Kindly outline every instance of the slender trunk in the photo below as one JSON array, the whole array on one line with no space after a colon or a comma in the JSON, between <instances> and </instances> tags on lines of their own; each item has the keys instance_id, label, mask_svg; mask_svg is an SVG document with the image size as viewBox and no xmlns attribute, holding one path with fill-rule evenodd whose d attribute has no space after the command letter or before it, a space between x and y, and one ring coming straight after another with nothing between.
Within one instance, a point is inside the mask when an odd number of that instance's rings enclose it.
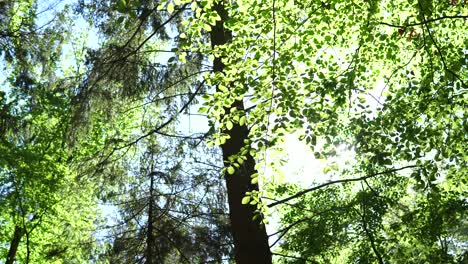
<instances>
[{"instance_id":1,"label":"slender trunk","mask_svg":"<svg viewBox=\"0 0 468 264\"><path fill-rule=\"evenodd\" d=\"M15 228L9 251L7 257L5 264L13 264L16 257L16 255L21 239L25 233L23 228L22 228L19 226L15 226Z\"/></svg>"},{"instance_id":2,"label":"slender trunk","mask_svg":"<svg viewBox=\"0 0 468 264\"><path fill-rule=\"evenodd\" d=\"M233 175L225 175L230 213L231 230L234 240L236 264L248 264L253 263L260 264L272 262L268 239L264 225L258 221L254 221L253 218L256 206L248 205L242 205L241 201L246 192L260 189L258 184L252 184L250 176L255 173L255 161L251 155L247 154L247 159L242 165ZM234 124L233 129L222 131L231 137L221 146L223 154L223 160L226 162L231 155L238 154L241 148L244 144L244 140L248 138L248 129L246 125ZM232 33L224 27L224 23L227 18L227 13L221 1L214 5L214 9L222 19L217 23L210 33L211 44L213 48L218 45L222 45L232 40ZM213 65L214 72L223 72L225 67L220 58L215 58ZM228 114L230 108L235 107L240 110L244 110L243 102L236 100L232 105L225 108ZM259 220L262 220L260 216Z\"/></svg>"},{"instance_id":3,"label":"slender trunk","mask_svg":"<svg viewBox=\"0 0 468 264\"><path fill-rule=\"evenodd\" d=\"M147 232L146 247L147 245L146 252L146 262L147 264L151 264L155 263L154 244L154 229L153 222L154 224L153 209L154 199L153 195L154 189L154 173L150 173L150 185L148 207L148 215Z\"/></svg>"}]
</instances>

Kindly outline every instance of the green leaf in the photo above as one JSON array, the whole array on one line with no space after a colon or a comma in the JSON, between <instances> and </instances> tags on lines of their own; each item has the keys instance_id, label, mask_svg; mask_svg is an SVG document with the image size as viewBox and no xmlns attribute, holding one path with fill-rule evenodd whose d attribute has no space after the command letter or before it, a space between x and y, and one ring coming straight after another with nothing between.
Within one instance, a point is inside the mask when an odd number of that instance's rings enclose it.
<instances>
[{"instance_id":1,"label":"green leaf","mask_svg":"<svg viewBox=\"0 0 468 264\"><path fill-rule=\"evenodd\" d=\"M236 172L235 171L234 167L230 166L227 168L227 170L228 174L232 175Z\"/></svg>"},{"instance_id":2,"label":"green leaf","mask_svg":"<svg viewBox=\"0 0 468 264\"><path fill-rule=\"evenodd\" d=\"M260 215L258 213L254 214L254 216L252 217L252 221L254 221L258 219L259 219Z\"/></svg>"},{"instance_id":3,"label":"green leaf","mask_svg":"<svg viewBox=\"0 0 468 264\"><path fill-rule=\"evenodd\" d=\"M167 7L167 11L170 15L171 14L174 12L174 4L171 2L170 2Z\"/></svg>"},{"instance_id":4,"label":"green leaf","mask_svg":"<svg viewBox=\"0 0 468 264\"><path fill-rule=\"evenodd\" d=\"M119 0L117 3L116 9L121 13L125 13L126 12L126 8L127 6L126 0Z\"/></svg>"},{"instance_id":5,"label":"green leaf","mask_svg":"<svg viewBox=\"0 0 468 264\"><path fill-rule=\"evenodd\" d=\"M233 123L232 122L228 120L226 124L226 128L229 130L232 130L233 126Z\"/></svg>"},{"instance_id":6,"label":"green leaf","mask_svg":"<svg viewBox=\"0 0 468 264\"><path fill-rule=\"evenodd\" d=\"M208 112L208 108L206 107L201 107L197 110L199 111L197 112L202 114Z\"/></svg>"},{"instance_id":7,"label":"green leaf","mask_svg":"<svg viewBox=\"0 0 468 264\"><path fill-rule=\"evenodd\" d=\"M126 17L122 16L118 18L116 22L118 24L122 24L125 18Z\"/></svg>"},{"instance_id":8,"label":"green leaf","mask_svg":"<svg viewBox=\"0 0 468 264\"><path fill-rule=\"evenodd\" d=\"M240 126L244 126L245 125L246 117L245 116L241 116L239 120L239 124Z\"/></svg>"},{"instance_id":9,"label":"green leaf","mask_svg":"<svg viewBox=\"0 0 468 264\"><path fill-rule=\"evenodd\" d=\"M203 28L208 32L212 31L211 30L211 26L210 25L205 23L204 25L203 23Z\"/></svg>"},{"instance_id":10,"label":"green leaf","mask_svg":"<svg viewBox=\"0 0 468 264\"><path fill-rule=\"evenodd\" d=\"M258 177L255 177L251 179L251 183L253 184L257 184L258 182Z\"/></svg>"},{"instance_id":11,"label":"green leaf","mask_svg":"<svg viewBox=\"0 0 468 264\"><path fill-rule=\"evenodd\" d=\"M244 205L249 203L251 199L251 197L249 196L245 196L242 200L242 204L244 204Z\"/></svg>"}]
</instances>

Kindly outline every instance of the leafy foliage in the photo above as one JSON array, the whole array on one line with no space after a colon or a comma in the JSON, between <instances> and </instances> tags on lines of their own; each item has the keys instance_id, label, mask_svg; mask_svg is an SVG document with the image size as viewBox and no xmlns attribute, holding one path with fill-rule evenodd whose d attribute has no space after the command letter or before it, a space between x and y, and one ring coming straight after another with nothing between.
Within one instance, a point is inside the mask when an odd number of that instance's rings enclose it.
<instances>
[{"instance_id":1,"label":"leafy foliage","mask_svg":"<svg viewBox=\"0 0 468 264\"><path fill-rule=\"evenodd\" d=\"M75 44L84 39L71 35L70 7L63 8L50 25L38 27L39 14L35 1L2 2L0 10L0 52L7 67L7 91L0 93L0 154L0 201L0 205L9 209L0 213L0 241L2 258L7 258L16 242L20 245L15 257L22 262L81 262L138 263L221 262L235 254L228 226L226 192L220 177L251 177L252 190L238 195L243 206L256 209L255 218L274 220L278 212L281 224L270 243L277 263L464 263L467 259L467 193L466 121L468 61L465 29L468 10L465 1L337 1L246 0L240 1L145 1L107 1L78 1L72 10L96 29L100 39L97 47L75 50L76 70L64 67L62 50L66 41ZM278 184L269 173L281 172L282 162L272 158L271 152L282 157L281 145L288 135L295 135L315 153L315 159L330 163L310 188L293 184ZM119 215L113 226L102 225L105 249L96 249L93 234L97 200L115 207ZM202 132L188 135L178 131L185 117L193 117L193 108L208 119L209 128ZM243 145L221 160L218 146L224 149L236 139ZM343 148L354 156L351 162L335 162ZM216 33L221 34L224 41L216 41Z\"/></svg>"}]
</instances>

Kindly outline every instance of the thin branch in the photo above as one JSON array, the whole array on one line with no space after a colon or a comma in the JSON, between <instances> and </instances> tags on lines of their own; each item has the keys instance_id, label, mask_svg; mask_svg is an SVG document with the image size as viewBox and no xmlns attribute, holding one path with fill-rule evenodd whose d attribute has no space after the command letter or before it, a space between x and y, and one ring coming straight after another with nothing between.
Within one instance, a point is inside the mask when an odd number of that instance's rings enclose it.
<instances>
[{"instance_id":1,"label":"thin branch","mask_svg":"<svg viewBox=\"0 0 468 264\"><path fill-rule=\"evenodd\" d=\"M267 120L265 136L265 139L268 140L268 135L270 123L271 111L273 104L276 80L276 55L277 51L276 44L276 19L275 0L273 0L272 4L272 8L273 30L273 45L272 72L271 91L271 98L269 108L267 114L268 115ZM267 149L266 147L264 151L264 156L265 162L264 173L267 167Z\"/></svg>"},{"instance_id":2,"label":"thin branch","mask_svg":"<svg viewBox=\"0 0 468 264\"><path fill-rule=\"evenodd\" d=\"M136 36L145 22L146 22L146 20L151 14L152 13L157 9L157 4L155 7L148 11L145 15L146 16L141 17L141 20L135 31L134 31L132 35L126 42L123 47L124 48L126 48L130 43Z\"/></svg>"},{"instance_id":3,"label":"thin branch","mask_svg":"<svg viewBox=\"0 0 468 264\"><path fill-rule=\"evenodd\" d=\"M192 263L189 258L189 257L186 256L178 243L174 242L168 234L161 229L154 227L157 232L158 230L158 233L168 240L171 245L178 251L180 257L187 263Z\"/></svg>"},{"instance_id":4,"label":"thin branch","mask_svg":"<svg viewBox=\"0 0 468 264\"><path fill-rule=\"evenodd\" d=\"M205 82L205 80L200 83L200 84L192 95L192 96L184 105L178 112L178 113L171 117L165 122L161 124L157 127L151 130L145 134L140 136L137 138L121 146L117 146L112 149L99 163L96 167L98 168L107 162L110 158L116 151L128 148L136 144L142 140L154 134L162 133L161 132L161 130L165 128L177 118L177 116L185 111L199 93Z\"/></svg>"},{"instance_id":5,"label":"thin branch","mask_svg":"<svg viewBox=\"0 0 468 264\"><path fill-rule=\"evenodd\" d=\"M362 214L359 214L359 212L357 212L361 217L362 223L363 228L370 242L372 249L378 260L379 264L383 264L386 262L384 262L382 257L375 244L375 240L372 234L368 228L367 226L366 215L366 206L364 202L362 200L361 202L361 206ZM364 190L362 183L361 182L361 186L363 189Z\"/></svg>"},{"instance_id":6,"label":"thin branch","mask_svg":"<svg viewBox=\"0 0 468 264\"><path fill-rule=\"evenodd\" d=\"M386 171L380 172L373 174L357 178L345 179L333 181L328 182L308 189L299 192L291 196L268 205L267 206L271 208L275 206L297 198L305 194L325 187L331 185L341 183L353 182L360 181L378 176L380 175L392 173L402 170L410 168L412 168L421 167L417 165L409 165L400 168L392 169Z\"/></svg>"},{"instance_id":7,"label":"thin branch","mask_svg":"<svg viewBox=\"0 0 468 264\"><path fill-rule=\"evenodd\" d=\"M310 212L315 213L315 212L311 210L306 208L300 204L294 204L286 202L282 203L285 205L287 205L296 208L300 209L301 210ZM279 202L280 200L269 197L263 196L260 198L263 200L268 200L276 202Z\"/></svg>"},{"instance_id":8,"label":"thin branch","mask_svg":"<svg viewBox=\"0 0 468 264\"><path fill-rule=\"evenodd\" d=\"M274 255L286 258L291 258L299 260L306 261L306 264L309 260L310 262L310 259L304 258L293 256L283 254L279 253L272 252L272 255Z\"/></svg>"},{"instance_id":9,"label":"thin branch","mask_svg":"<svg viewBox=\"0 0 468 264\"><path fill-rule=\"evenodd\" d=\"M269 237L273 236L277 234L280 234L278 238L270 245L270 249L271 248L280 241L282 237L286 235L290 229L299 224L306 221L310 220L312 218L305 218L296 221L285 228L278 231L272 234L268 235L268 237Z\"/></svg>"},{"instance_id":10,"label":"thin branch","mask_svg":"<svg viewBox=\"0 0 468 264\"><path fill-rule=\"evenodd\" d=\"M190 104L191 104L195 97L201 89L205 82L205 80L200 83L200 84L187 103L185 103L183 107L179 110L177 114L168 119L167 121L160 125L156 128L143 135L121 147L115 149L117 150L129 147L137 143L143 139L146 138L151 135L159 132L168 125L175 120L177 116L187 109Z\"/></svg>"},{"instance_id":11,"label":"thin branch","mask_svg":"<svg viewBox=\"0 0 468 264\"><path fill-rule=\"evenodd\" d=\"M217 165L202 161L201 161L197 159L195 159L195 163L197 163L213 167L214 168L220 170L224 168L225 167L217 166Z\"/></svg>"},{"instance_id":12,"label":"thin branch","mask_svg":"<svg viewBox=\"0 0 468 264\"><path fill-rule=\"evenodd\" d=\"M164 132L158 131L159 132L155 132L160 135L174 138L185 139L202 139L206 138L206 137L208 133L199 133L198 132L199 136L194 136L197 134L186 136L185 135L169 134Z\"/></svg>"},{"instance_id":13,"label":"thin branch","mask_svg":"<svg viewBox=\"0 0 468 264\"><path fill-rule=\"evenodd\" d=\"M345 210L349 208L347 207L333 207L319 212L314 212L310 211L315 215L312 217L308 217L306 218L300 219L296 221L288 226L276 232L269 235L267 236L270 237L279 234L281 235L278 238L270 247L271 248L288 232L289 232L290 229L297 225L301 223L309 220L313 220L313 217L317 216L320 216L331 211Z\"/></svg>"},{"instance_id":14,"label":"thin branch","mask_svg":"<svg viewBox=\"0 0 468 264\"><path fill-rule=\"evenodd\" d=\"M415 51L411 58L404 64L392 71L391 75L387 78L385 85L380 92L380 94L377 100L381 100L380 99L383 95L383 93L386 89L388 87L389 83L395 74L400 70L409 65L414 58L415 58L419 51L420 50L426 45L424 43L424 45L419 48L419 49Z\"/></svg>"},{"instance_id":15,"label":"thin branch","mask_svg":"<svg viewBox=\"0 0 468 264\"><path fill-rule=\"evenodd\" d=\"M396 28L400 28L411 27L415 26L426 25L429 23L447 19L468 19L468 15L454 15L452 16L444 16L436 18L434 18L422 21L423 22L412 23L403 25L399 25L393 24L386 22L380 22L379 24L388 26Z\"/></svg>"},{"instance_id":16,"label":"thin branch","mask_svg":"<svg viewBox=\"0 0 468 264\"><path fill-rule=\"evenodd\" d=\"M121 61L126 59L132 55L137 53L146 43L147 42L156 35L159 30L163 28L176 17L183 11L186 6L188 6L188 3L187 3L182 6L182 9L180 9L175 12L164 22L155 29L153 31L147 38L143 40L137 48L128 53L122 57L112 62L113 63Z\"/></svg>"},{"instance_id":17,"label":"thin branch","mask_svg":"<svg viewBox=\"0 0 468 264\"><path fill-rule=\"evenodd\" d=\"M427 22L430 22L430 20L426 20L424 15L424 11L422 7L420 2L418 2L420 7L423 21L423 25L427 28L428 34L436 49L442 62L444 69L450 73L456 78L460 81L463 87L468 87L466 83L461 79L459 75L454 72L450 69L448 67L446 63L445 59L439 46L435 40L432 34L428 24ZM467 19L468 17L468 16L459 16L459 17Z\"/></svg>"}]
</instances>

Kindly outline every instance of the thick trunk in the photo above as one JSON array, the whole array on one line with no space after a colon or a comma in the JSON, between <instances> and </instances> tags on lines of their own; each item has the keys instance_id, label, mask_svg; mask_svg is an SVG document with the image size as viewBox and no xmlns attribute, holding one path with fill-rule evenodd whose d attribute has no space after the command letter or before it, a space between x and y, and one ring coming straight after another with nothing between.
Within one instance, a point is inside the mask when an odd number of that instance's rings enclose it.
<instances>
[{"instance_id":1,"label":"thick trunk","mask_svg":"<svg viewBox=\"0 0 468 264\"><path fill-rule=\"evenodd\" d=\"M15 228L12 240L10 246L9 250L5 264L13 264L15 260L17 252L21 239L25 233L24 234L24 229L18 226L15 226Z\"/></svg>"},{"instance_id":2,"label":"thick trunk","mask_svg":"<svg viewBox=\"0 0 468 264\"><path fill-rule=\"evenodd\" d=\"M256 206L248 205L242 205L242 199L247 192L259 189L258 184L252 184L250 176L255 173L255 161L251 155L247 154L247 159L242 165L233 175L226 175L226 182L230 212L231 230L234 240L236 264L242 264L257 263L255 264L271 263L271 253L269 248L268 239L264 225L260 223L261 219L254 221L253 218ZM244 144L244 140L248 138L248 128L244 125L234 124L233 128L228 131L222 131L231 137L222 145L223 159L226 162L231 155L238 154L241 148ZM221 2L214 6L214 10L220 15L221 19L211 31L210 36L211 44L213 48L231 41L232 37L232 33L224 27L224 23L227 18L227 13ZM223 72L225 67L220 58L215 58L212 69L216 72ZM226 107L227 114L233 106L240 110L244 110L244 106L242 101L236 101L230 106Z\"/></svg>"}]
</instances>

